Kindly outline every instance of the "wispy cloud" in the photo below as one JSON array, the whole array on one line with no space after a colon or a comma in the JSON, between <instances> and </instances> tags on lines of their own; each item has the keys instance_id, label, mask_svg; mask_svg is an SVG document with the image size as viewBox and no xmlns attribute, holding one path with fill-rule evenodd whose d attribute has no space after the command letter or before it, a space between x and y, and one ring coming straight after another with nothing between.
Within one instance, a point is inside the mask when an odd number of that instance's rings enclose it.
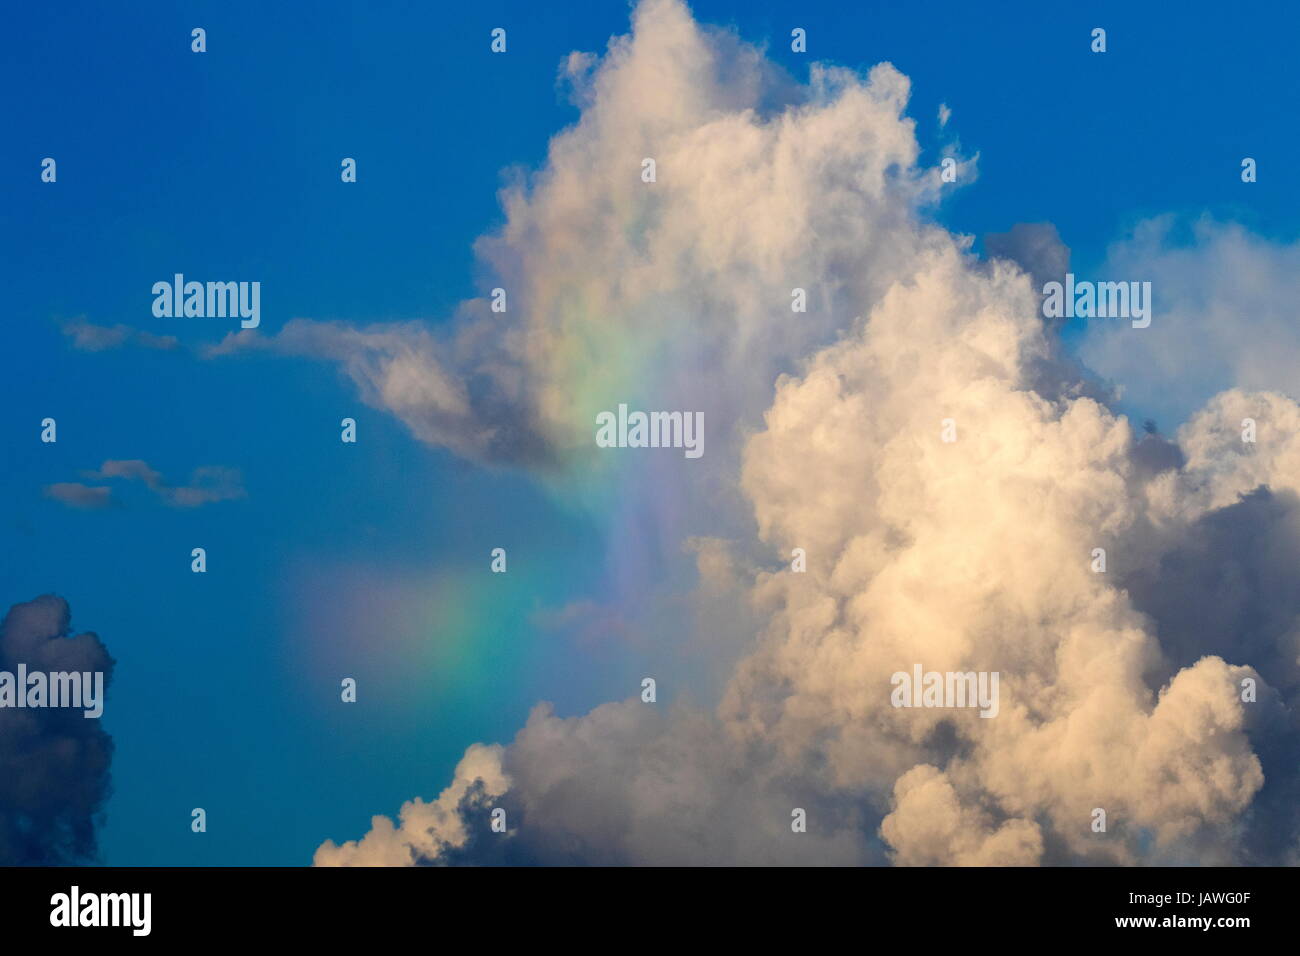
<instances>
[{"instance_id":1,"label":"wispy cloud","mask_svg":"<svg viewBox=\"0 0 1300 956\"><path fill-rule=\"evenodd\" d=\"M107 460L97 469L81 473L83 478L96 481L116 480L140 483L167 505L180 508L192 508L216 502L238 499L245 496L240 472L236 469L220 466L202 466L194 469L187 484L171 485L144 460ZM110 486L93 486L80 483L65 482L48 485L44 490L46 496L73 507L88 509L102 509L118 501Z\"/></svg>"},{"instance_id":2,"label":"wispy cloud","mask_svg":"<svg viewBox=\"0 0 1300 956\"><path fill-rule=\"evenodd\" d=\"M62 324L62 332L70 339L72 347L80 351L99 352L129 346L170 352L179 348L179 341L175 336L154 334L147 331L120 324L110 326L96 325L82 318Z\"/></svg>"},{"instance_id":3,"label":"wispy cloud","mask_svg":"<svg viewBox=\"0 0 1300 956\"><path fill-rule=\"evenodd\" d=\"M44 495L71 507L90 510L98 510L109 506L112 502L112 493L110 488L100 486L96 487L74 482L62 482L45 486Z\"/></svg>"}]
</instances>

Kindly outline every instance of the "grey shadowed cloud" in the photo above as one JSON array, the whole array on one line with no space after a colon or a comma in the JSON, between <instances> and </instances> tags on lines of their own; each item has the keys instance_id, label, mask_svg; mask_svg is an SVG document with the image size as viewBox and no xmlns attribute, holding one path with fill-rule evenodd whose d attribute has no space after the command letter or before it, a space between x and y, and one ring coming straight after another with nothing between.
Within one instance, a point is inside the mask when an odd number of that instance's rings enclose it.
<instances>
[{"instance_id":1,"label":"grey shadowed cloud","mask_svg":"<svg viewBox=\"0 0 1300 956\"><path fill-rule=\"evenodd\" d=\"M98 719L87 719L80 708L0 708L0 865L65 865L92 861L96 853L96 828L109 792L113 741ZM95 633L70 634L70 609L65 600L52 594L12 606L0 626L0 670L16 674L20 662L30 671L102 672L105 691L109 686L115 662Z\"/></svg>"},{"instance_id":2,"label":"grey shadowed cloud","mask_svg":"<svg viewBox=\"0 0 1300 956\"><path fill-rule=\"evenodd\" d=\"M1049 222L1039 223L1017 223L1006 233L989 233L984 236L984 247L988 257L1006 259L1016 263L1031 276L1036 289L1040 290L1047 281L1061 281L1069 270L1070 250L1062 241L1055 225Z\"/></svg>"}]
</instances>

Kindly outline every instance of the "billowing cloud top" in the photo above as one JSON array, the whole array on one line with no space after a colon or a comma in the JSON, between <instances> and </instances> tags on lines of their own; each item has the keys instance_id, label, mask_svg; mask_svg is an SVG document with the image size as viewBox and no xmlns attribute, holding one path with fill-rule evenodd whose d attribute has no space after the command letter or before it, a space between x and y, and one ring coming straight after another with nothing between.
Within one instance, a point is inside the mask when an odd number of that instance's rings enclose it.
<instances>
[{"instance_id":1,"label":"billowing cloud top","mask_svg":"<svg viewBox=\"0 0 1300 956\"><path fill-rule=\"evenodd\" d=\"M740 419L754 422L770 397L771 381L818 345L830 341L905 270L920 249L948 238L918 225L913 209L938 197L939 173L918 168L913 122L902 115L909 93L908 79L885 63L864 79L847 70L815 65L809 87L797 86L754 50L727 33L703 30L680 3L651 0L635 9L633 36L614 39L603 60L571 56L562 72L582 110L580 121L552 139L545 168L504 188L505 226L476 245L493 287L505 290L505 313L491 311L491 295L465 303L450 331L438 336L418 322L365 328L297 319L269 338L255 331L236 332L209 351L213 356L254 349L318 356L339 362L371 403L396 413L419 438L480 462L593 467L592 424L595 414L623 402L664 402L701 412L727 430ZM795 287L808 296L805 314L790 309ZM655 160L655 182L641 178L645 159Z\"/></svg>"}]
</instances>

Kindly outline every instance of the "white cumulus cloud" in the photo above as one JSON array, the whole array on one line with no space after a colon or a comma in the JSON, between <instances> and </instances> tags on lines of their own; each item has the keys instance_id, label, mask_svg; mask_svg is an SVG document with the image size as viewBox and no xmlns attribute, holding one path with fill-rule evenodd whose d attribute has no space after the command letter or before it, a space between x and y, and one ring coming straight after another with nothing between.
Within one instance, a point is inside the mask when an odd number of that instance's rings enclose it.
<instances>
[{"instance_id":1,"label":"white cumulus cloud","mask_svg":"<svg viewBox=\"0 0 1300 956\"><path fill-rule=\"evenodd\" d=\"M714 709L627 700L563 719L541 704L510 745L471 750L435 804L410 803L358 841L321 846L317 864L494 862L1033 864L1037 863L1270 862L1297 844L1294 645L1300 606L1264 619L1246 612L1271 586L1300 583L1285 561L1299 533L1300 407L1282 392L1226 391L1190 420L1174 442L1142 437L1063 358L1030 276L1008 261L975 259L968 240L926 223L939 187L937 172L919 166L905 76L884 64L863 75L819 65L800 89L732 35L700 28L677 0L645 0L603 58L568 59L582 119L553 140L545 168L505 192L506 225L478 248L511 291L509 319L469 302L453 336L436 339L418 328L293 324L269 341L242 332L226 344L311 352L339 361L372 401L402 417L420 437L480 460L560 461L589 454L591 413L614 405L632 380L660 407L701 408L725 430L707 467L744 502L743 520L690 527L681 541L695 557L711 613L726 594L759 622ZM1204 522L1263 509L1278 532L1260 566L1236 582L1233 627L1207 631L1182 615L1207 564L1195 544ZM892 707L890 677L919 664L932 671L998 672L999 712ZM1250 566L1249 543L1225 534L1220 558ZM661 476L672 495L688 500L697 486L677 471ZM488 808L506 809L511 831L490 834ZM1240 442L1241 417L1259 420L1257 444ZM808 290L809 312L790 312L791 288ZM640 182L641 158L656 158L657 182ZM1111 556L1107 573L1093 570L1094 548ZM794 548L807 552L807 571L790 570ZM1092 830L1094 809L1106 810L1107 832ZM795 810L807 813L807 833L791 830Z\"/></svg>"}]
</instances>

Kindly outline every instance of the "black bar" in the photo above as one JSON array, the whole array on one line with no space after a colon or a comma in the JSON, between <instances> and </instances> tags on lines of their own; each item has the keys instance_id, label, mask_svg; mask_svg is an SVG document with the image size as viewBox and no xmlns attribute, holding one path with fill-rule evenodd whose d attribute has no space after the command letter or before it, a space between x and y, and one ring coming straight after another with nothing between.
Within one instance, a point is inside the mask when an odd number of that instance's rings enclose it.
<instances>
[{"instance_id":1,"label":"black bar","mask_svg":"<svg viewBox=\"0 0 1300 956\"><path fill-rule=\"evenodd\" d=\"M1228 945L1261 937L1280 938L1295 926L1293 869L1106 868L1040 869L349 869L32 868L0 870L0 915L7 941L34 936L78 941L154 939L171 942L318 941L331 944L411 937L442 947L467 934L470 946L495 948L514 938L533 946L588 941L609 949L650 944L672 949L710 938L771 942L784 935L812 940L847 936L863 947L902 934L924 948L945 940L970 945L1100 938L1181 945L1195 937ZM87 894L149 894L149 935L135 936L132 926L52 926L55 894L69 895L74 884L84 906ZM1247 925L1187 925L1206 920L1245 920ZM1153 925L1117 925L1124 919L1154 919Z\"/></svg>"}]
</instances>

